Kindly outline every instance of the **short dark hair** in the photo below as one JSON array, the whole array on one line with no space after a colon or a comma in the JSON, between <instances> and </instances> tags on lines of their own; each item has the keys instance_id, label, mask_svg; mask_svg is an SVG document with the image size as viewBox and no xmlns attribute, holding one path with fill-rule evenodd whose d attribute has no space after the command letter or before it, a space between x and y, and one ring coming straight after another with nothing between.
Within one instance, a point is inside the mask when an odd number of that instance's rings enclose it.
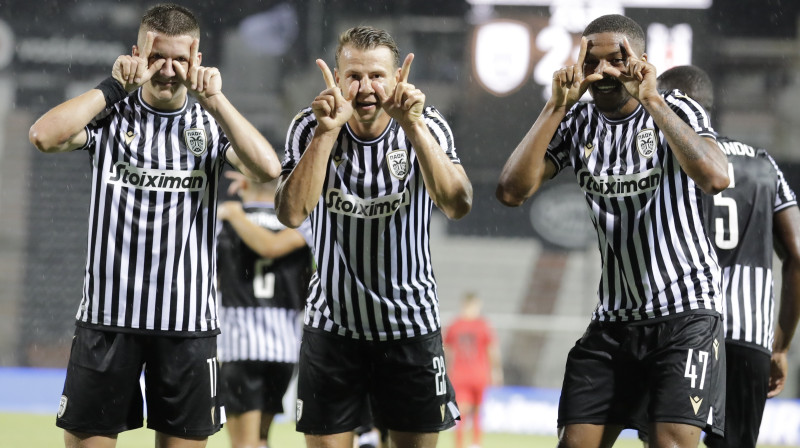
<instances>
[{"instance_id":1,"label":"short dark hair","mask_svg":"<svg viewBox=\"0 0 800 448\"><path fill-rule=\"evenodd\" d=\"M644 52L646 40L644 31L638 23L632 19L623 15L613 14L598 17L588 24L584 30L582 36L607 32L624 34L627 37L633 49L640 53L639 56Z\"/></svg>"},{"instance_id":2,"label":"short dark hair","mask_svg":"<svg viewBox=\"0 0 800 448\"><path fill-rule=\"evenodd\" d=\"M396 43L390 34L384 30L379 29L369 26L357 26L349 29L343 32L339 37L335 58L337 68L339 64L339 58L343 48L346 45L351 45L360 50L370 50L382 46L387 47L392 53L395 67L399 67L400 59L399 50Z\"/></svg>"},{"instance_id":3,"label":"short dark hair","mask_svg":"<svg viewBox=\"0 0 800 448\"><path fill-rule=\"evenodd\" d=\"M691 65L675 66L664 72L657 78L659 90L670 90L677 89L683 92L698 103L709 112L713 109L714 99L713 84L708 74L699 67Z\"/></svg>"},{"instance_id":4,"label":"short dark hair","mask_svg":"<svg viewBox=\"0 0 800 448\"><path fill-rule=\"evenodd\" d=\"M140 33L143 31L154 31L170 36L188 35L200 39L200 26L194 14L188 9L182 6L169 3L155 5L149 8L145 13L142 18L140 26Z\"/></svg>"}]
</instances>

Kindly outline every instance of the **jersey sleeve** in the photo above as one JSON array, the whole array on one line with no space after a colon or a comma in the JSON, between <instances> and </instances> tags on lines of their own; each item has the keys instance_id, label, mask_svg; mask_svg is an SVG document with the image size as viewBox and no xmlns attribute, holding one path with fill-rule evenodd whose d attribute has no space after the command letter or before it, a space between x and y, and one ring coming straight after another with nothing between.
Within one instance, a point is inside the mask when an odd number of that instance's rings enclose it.
<instances>
[{"instance_id":1,"label":"jersey sleeve","mask_svg":"<svg viewBox=\"0 0 800 448\"><path fill-rule=\"evenodd\" d=\"M310 107L301 111L294 117L290 126L287 132L284 157L282 164L282 170L281 174L288 174L293 170L312 138L317 125L316 119Z\"/></svg>"},{"instance_id":2,"label":"jersey sleeve","mask_svg":"<svg viewBox=\"0 0 800 448\"><path fill-rule=\"evenodd\" d=\"M461 164L461 162L456 153L453 135L448 123L438 110L431 106L427 106L423 113L423 118L430 131L434 137L453 163Z\"/></svg>"},{"instance_id":3,"label":"jersey sleeve","mask_svg":"<svg viewBox=\"0 0 800 448\"><path fill-rule=\"evenodd\" d=\"M108 126L112 118L113 113L118 109L114 106L105 109L93 118L84 128L87 138L86 143L81 147L76 150L92 150L96 144L97 140L102 133L104 128Z\"/></svg>"},{"instance_id":4,"label":"jersey sleeve","mask_svg":"<svg viewBox=\"0 0 800 448\"><path fill-rule=\"evenodd\" d=\"M569 124L572 119L574 107L565 117L561 122L549 144L545 153L546 159L550 159L555 165L557 174L570 164L569 152L570 148L570 139L568 134Z\"/></svg>"},{"instance_id":5,"label":"jersey sleeve","mask_svg":"<svg viewBox=\"0 0 800 448\"><path fill-rule=\"evenodd\" d=\"M700 104L695 101L678 89L675 90L663 92L664 99L672 110L685 122L691 126L699 135L712 138L716 140L716 133L712 127L707 113Z\"/></svg>"},{"instance_id":6,"label":"jersey sleeve","mask_svg":"<svg viewBox=\"0 0 800 448\"><path fill-rule=\"evenodd\" d=\"M777 185L773 212L775 213L786 208L797 204L796 195L788 183L779 167L773 158L768 154L766 154L767 159L769 160L776 173L777 180L776 181Z\"/></svg>"}]
</instances>

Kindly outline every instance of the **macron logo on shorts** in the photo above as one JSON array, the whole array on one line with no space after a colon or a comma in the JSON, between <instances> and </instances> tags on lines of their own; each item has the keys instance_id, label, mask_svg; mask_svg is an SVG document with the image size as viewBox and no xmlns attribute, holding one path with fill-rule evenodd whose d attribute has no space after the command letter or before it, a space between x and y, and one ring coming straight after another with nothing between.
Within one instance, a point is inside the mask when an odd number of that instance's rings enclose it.
<instances>
[{"instance_id":1,"label":"macron logo on shorts","mask_svg":"<svg viewBox=\"0 0 800 448\"><path fill-rule=\"evenodd\" d=\"M300 421L302 417L303 407L303 402L301 399L297 399L296 402L296 421Z\"/></svg>"}]
</instances>

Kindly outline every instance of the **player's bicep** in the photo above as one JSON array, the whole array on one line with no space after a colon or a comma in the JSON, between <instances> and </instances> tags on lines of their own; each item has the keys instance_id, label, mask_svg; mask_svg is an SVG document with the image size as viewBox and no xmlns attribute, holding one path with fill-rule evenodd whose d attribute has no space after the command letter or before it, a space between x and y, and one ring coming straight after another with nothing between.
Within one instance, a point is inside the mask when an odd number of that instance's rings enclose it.
<instances>
[{"instance_id":1,"label":"player's bicep","mask_svg":"<svg viewBox=\"0 0 800 448\"><path fill-rule=\"evenodd\" d=\"M773 218L773 236L774 248L780 259L784 260L788 257L792 258L796 260L800 260L800 207L793 205L782 210L776 213Z\"/></svg>"}]
</instances>

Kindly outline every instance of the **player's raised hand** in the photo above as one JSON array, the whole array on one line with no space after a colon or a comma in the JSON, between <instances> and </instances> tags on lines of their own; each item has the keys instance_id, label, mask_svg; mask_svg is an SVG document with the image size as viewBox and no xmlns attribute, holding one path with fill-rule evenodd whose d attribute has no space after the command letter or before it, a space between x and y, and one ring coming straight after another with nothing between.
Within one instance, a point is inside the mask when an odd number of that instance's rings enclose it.
<instances>
[{"instance_id":1,"label":"player's raised hand","mask_svg":"<svg viewBox=\"0 0 800 448\"><path fill-rule=\"evenodd\" d=\"M408 78L412 62L414 58L414 54L410 52L405 59L399 73L397 83L393 92L386 92L384 85L376 80L372 81L372 87L375 92L383 110L390 116L399 122L401 126L411 124L422 119L422 115L424 108L426 98L424 93L412 84L408 83Z\"/></svg>"},{"instance_id":2,"label":"player's raised hand","mask_svg":"<svg viewBox=\"0 0 800 448\"><path fill-rule=\"evenodd\" d=\"M627 37L624 36L622 46L623 53L626 53L625 69L621 70L611 65L605 65L603 72L618 79L623 85L629 94L641 102L644 99L658 94L657 87L657 71L655 67L644 59L637 55L631 47Z\"/></svg>"},{"instance_id":3,"label":"player's raised hand","mask_svg":"<svg viewBox=\"0 0 800 448\"><path fill-rule=\"evenodd\" d=\"M166 60L160 59L149 65L149 59L155 38L155 33L151 31L146 33L146 39L144 47L138 51L134 51L135 55L122 55L118 57L113 66L112 71L112 75L116 80L122 84L126 91L131 92L150 80L154 74L158 72L164 64Z\"/></svg>"},{"instance_id":4,"label":"player's raised hand","mask_svg":"<svg viewBox=\"0 0 800 448\"><path fill-rule=\"evenodd\" d=\"M557 107L568 109L578 102L588 88L591 83L602 79L602 74L594 73L585 76L583 69L586 55L589 43L585 37L582 37L578 58L576 64L562 68L554 72L552 84L552 94L549 101Z\"/></svg>"},{"instance_id":5,"label":"player's raised hand","mask_svg":"<svg viewBox=\"0 0 800 448\"><path fill-rule=\"evenodd\" d=\"M198 53L199 43L199 39L194 39L190 47L190 56L187 70L183 66L179 61L172 59L172 65L174 70L188 90L188 91L199 99L207 99L217 94L221 93L222 85L221 75L219 71L216 67L205 67L200 64L200 59Z\"/></svg>"},{"instance_id":6,"label":"player's raised hand","mask_svg":"<svg viewBox=\"0 0 800 448\"><path fill-rule=\"evenodd\" d=\"M342 95L342 91L336 84L334 77L326 63L321 59L317 59L316 62L322 73L326 87L314 100L311 106L318 123L318 130L322 132L341 128L349 119L352 115L354 110L352 104L358 92L359 84L356 80L350 84L346 97Z\"/></svg>"}]
</instances>

